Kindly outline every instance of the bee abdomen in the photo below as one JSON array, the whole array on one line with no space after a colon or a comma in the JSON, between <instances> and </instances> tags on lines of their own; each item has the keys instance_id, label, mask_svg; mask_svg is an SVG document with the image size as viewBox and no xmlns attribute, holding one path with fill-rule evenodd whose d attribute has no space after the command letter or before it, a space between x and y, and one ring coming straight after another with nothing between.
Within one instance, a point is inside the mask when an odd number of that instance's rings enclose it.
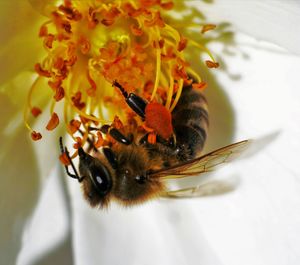
<instances>
[{"instance_id":1,"label":"bee abdomen","mask_svg":"<svg viewBox=\"0 0 300 265\"><path fill-rule=\"evenodd\" d=\"M207 133L209 122L209 117L208 113L207 102L205 98L201 92L193 89L192 89L191 85L183 88L182 94L172 114L173 123L174 131L176 135L176 139L177 145L181 150L179 157L180 160L185 160L193 158L202 151L205 141L207 137Z\"/></svg>"}]
</instances>

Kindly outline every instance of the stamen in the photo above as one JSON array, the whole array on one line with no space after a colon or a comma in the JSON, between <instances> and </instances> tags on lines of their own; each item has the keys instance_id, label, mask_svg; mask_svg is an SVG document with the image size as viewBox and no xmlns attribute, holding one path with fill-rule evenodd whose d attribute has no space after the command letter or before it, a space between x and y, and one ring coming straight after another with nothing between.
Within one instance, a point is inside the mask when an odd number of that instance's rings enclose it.
<instances>
[{"instance_id":1,"label":"stamen","mask_svg":"<svg viewBox=\"0 0 300 265\"><path fill-rule=\"evenodd\" d=\"M212 60L214 62L216 62L213 55L212 54L206 47L202 45L197 42L193 41L195 40L190 40L190 43L195 46L199 48L201 50L205 51L209 56Z\"/></svg>"},{"instance_id":2,"label":"stamen","mask_svg":"<svg viewBox=\"0 0 300 265\"><path fill-rule=\"evenodd\" d=\"M50 131L55 129L58 125L59 123L59 119L58 115L54 112L51 117L46 127L46 129Z\"/></svg>"},{"instance_id":3,"label":"stamen","mask_svg":"<svg viewBox=\"0 0 300 265\"><path fill-rule=\"evenodd\" d=\"M219 63L213 61L207 60L205 62L207 66L207 67L212 68L218 68L219 67Z\"/></svg>"},{"instance_id":4,"label":"stamen","mask_svg":"<svg viewBox=\"0 0 300 265\"><path fill-rule=\"evenodd\" d=\"M94 144L95 147L98 148L102 147L104 143L104 140L102 135L101 132L98 131L97 134L97 139L95 143Z\"/></svg>"},{"instance_id":5,"label":"stamen","mask_svg":"<svg viewBox=\"0 0 300 265\"><path fill-rule=\"evenodd\" d=\"M72 135L79 130L80 126L81 126L81 122L77 120L73 119L69 122L69 124L68 128L70 132Z\"/></svg>"},{"instance_id":6,"label":"stamen","mask_svg":"<svg viewBox=\"0 0 300 265\"><path fill-rule=\"evenodd\" d=\"M31 110L32 115L37 114L38 111L36 110L32 111L34 107L32 107L31 102L33 94L34 91L38 88L38 84L41 80L40 76L39 78L38 76L33 83L29 91L27 98L26 106L24 109L23 114L23 118L25 125L29 131L33 132L33 130L30 126L28 122L28 110ZM36 132L32 136L32 138L36 139L38 138L40 139Z\"/></svg>"},{"instance_id":7,"label":"stamen","mask_svg":"<svg viewBox=\"0 0 300 265\"><path fill-rule=\"evenodd\" d=\"M172 1L168 1L170 2L162 3L160 5L161 7L166 10L170 10L174 7L174 3Z\"/></svg>"},{"instance_id":8,"label":"stamen","mask_svg":"<svg viewBox=\"0 0 300 265\"><path fill-rule=\"evenodd\" d=\"M157 89L159 84L161 69L161 54L160 49L156 49L156 72L154 86L153 91L151 97L151 101L153 100L157 92Z\"/></svg>"},{"instance_id":9,"label":"stamen","mask_svg":"<svg viewBox=\"0 0 300 265\"><path fill-rule=\"evenodd\" d=\"M199 83L193 83L192 86L195 90L196 89L203 91L207 86L207 83L205 82L201 82Z\"/></svg>"},{"instance_id":10,"label":"stamen","mask_svg":"<svg viewBox=\"0 0 300 265\"><path fill-rule=\"evenodd\" d=\"M41 67L40 63L35 64L35 68L34 66L36 72L41 76L47 77L51 77L51 73L50 72L45 70Z\"/></svg>"},{"instance_id":11,"label":"stamen","mask_svg":"<svg viewBox=\"0 0 300 265\"><path fill-rule=\"evenodd\" d=\"M179 52L185 49L187 45L188 40L181 35L180 36L180 40L178 44L177 49Z\"/></svg>"},{"instance_id":12,"label":"stamen","mask_svg":"<svg viewBox=\"0 0 300 265\"><path fill-rule=\"evenodd\" d=\"M179 82L178 90L177 90L175 99L174 100L171 107L170 106L170 111L171 113L177 104L180 98L182 92L183 84L183 79L180 79Z\"/></svg>"},{"instance_id":13,"label":"stamen","mask_svg":"<svg viewBox=\"0 0 300 265\"><path fill-rule=\"evenodd\" d=\"M168 110L170 107L171 102L173 94L174 82L174 78L171 72L171 70L169 71L170 73L169 72L170 78L170 83L169 88L167 92L167 98L166 105L165 105Z\"/></svg>"},{"instance_id":14,"label":"stamen","mask_svg":"<svg viewBox=\"0 0 300 265\"><path fill-rule=\"evenodd\" d=\"M36 107L33 107L31 110L32 115L35 117L39 116L42 112L40 108Z\"/></svg>"},{"instance_id":15,"label":"stamen","mask_svg":"<svg viewBox=\"0 0 300 265\"><path fill-rule=\"evenodd\" d=\"M186 24L182 22L175 27L170 15L167 24L164 18L166 12L174 7L174 1L149 0L103 1L77 1L65 0L60 2L50 15L50 19L41 26L38 35L41 39L47 54L43 60L35 64L34 68L39 77L34 82L29 92L24 117L25 126L31 131L31 137L35 140L41 139L41 134L33 130L28 123L29 113L36 117L42 112L39 106L32 106L31 98L42 91L40 80L45 79L53 93L50 100L50 112L51 118L45 126L47 130L54 130L60 122L56 106L63 104L63 113L64 123L68 132L75 142L75 149L83 145L88 141L97 148L108 143L112 145L116 142L108 136L91 130L91 127L109 124L121 130L125 127L130 126L137 129L143 124L144 129L152 131L149 136L150 142L155 143L157 134L163 134L165 138L172 134L171 114L179 100L184 85L192 85L194 89L204 89L207 85L191 67L185 56L188 46L192 45L205 52L210 58L205 62L208 67L213 68L219 67L208 49L200 43L183 35L183 30L177 31ZM129 109L122 95L111 87L112 80L118 80L128 93L135 93L150 101L152 114L146 120L146 125ZM188 27L198 26L203 34L216 27L212 24L198 24L188 23ZM157 114L167 121L166 125L156 118ZM66 163L70 162L68 157L60 157ZM82 138L77 138L78 133L82 134ZM77 155L76 149L72 157Z\"/></svg>"},{"instance_id":16,"label":"stamen","mask_svg":"<svg viewBox=\"0 0 300 265\"><path fill-rule=\"evenodd\" d=\"M208 31L212 30L216 28L216 25L214 24L207 24L203 25L203 26L201 30L202 35L203 34Z\"/></svg>"},{"instance_id":17,"label":"stamen","mask_svg":"<svg viewBox=\"0 0 300 265\"><path fill-rule=\"evenodd\" d=\"M55 93L54 98L56 102L57 100L57 102L64 98L64 93L65 95L63 87L60 86L55 89Z\"/></svg>"},{"instance_id":18,"label":"stamen","mask_svg":"<svg viewBox=\"0 0 300 265\"><path fill-rule=\"evenodd\" d=\"M40 140L42 137L42 136L39 132L33 131L32 130L31 136L34 141Z\"/></svg>"}]
</instances>

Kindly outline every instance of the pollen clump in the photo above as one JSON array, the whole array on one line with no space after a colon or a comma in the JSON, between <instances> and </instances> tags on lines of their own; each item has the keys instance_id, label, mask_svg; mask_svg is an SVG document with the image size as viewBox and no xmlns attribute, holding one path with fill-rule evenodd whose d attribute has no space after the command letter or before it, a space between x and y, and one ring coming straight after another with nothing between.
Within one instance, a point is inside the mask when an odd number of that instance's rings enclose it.
<instances>
[{"instance_id":1,"label":"pollen clump","mask_svg":"<svg viewBox=\"0 0 300 265\"><path fill-rule=\"evenodd\" d=\"M59 2L53 1L51 11L37 34L46 53L44 57L32 67L37 75L28 95L27 107L24 112L24 120L33 140L39 140L42 136L40 132L36 132L29 124L30 112L35 118L41 113L41 109L33 106L40 93L53 95L49 97L50 115L46 130L51 131L57 127L61 119L75 144L75 150L89 141L98 148L107 142L108 137L103 136L101 132L91 128L107 124L122 128L131 124L143 130L143 123L139 118L127 105L122 94L111 85L116 79L127 93L135 93L150 102L146 111L145 126L153 130L151 141L154 142L154 134L158 134L167 139L172 133L171 113L178 101L184 85L192 83L191 76L198 81L192 86L196 89L204 89L206 85L198 74L193 71L187 58L188 50L194 45L200 52L204 52L211 58L205 62L209 68L215 68L219 66L207 48L195 38L173 25L180 25L180 19L175 19L169 14L169 10L176 10L176 1L158 0L101 0L79 1L64 0ZM203 33L213 29L216 25L208 24L199 24L199 29Z\"/></svg>"},{"instance_id":2,"label":"pollen clump","mask_svg":"<svg viewBox=\"0 0 300 265\"><path fill-rule=\"evenodd\" d=\"M145 110L145 121L146 121L145 125L149 128L153 129L154 133L155 132L167 140L170 138L173 132L172 121L171 113L170 112L166 107L161 104L153 102L148 104Z\"/></svg>"}]
</instances>

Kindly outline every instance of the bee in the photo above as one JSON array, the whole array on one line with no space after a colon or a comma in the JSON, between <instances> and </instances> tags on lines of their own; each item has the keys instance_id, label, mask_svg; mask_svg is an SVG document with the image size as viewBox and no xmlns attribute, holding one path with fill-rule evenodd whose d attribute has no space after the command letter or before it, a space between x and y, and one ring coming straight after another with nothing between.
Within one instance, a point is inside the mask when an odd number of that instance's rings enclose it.
<instances>
[{"instance_id":1,"label":"bee","mask_svg":"<svg viewBox=\"0 0 300 265\"><path fill-rule=\"evenodd\" d=\"M193 89L192 84L184 86L178 102L171 115L168 116L162 106L154 105L133 93L128 94L116 80L113 85L120 89L128 106L147 124L156 124L155 141L151 141L153 133L138 130L136 126L126 125L121 130L111 125L103 125L99 128L94 128L116 140L114 144L102 147L101 152L94 147L91 140L88 152L81 147L78 149L79 161L79 175L68 153L68 148L64 147L60 138L61 151L67 154L74 173L70 173L67 166L65 166L67 174L81 183L85 198L92 207L106 208L112 200L126 206L130 206L142 203L151 199L161 197L175 198L182 197L193 197L201 194L202 186L198 186L176 190L169 190L166 184L168 180L195 176L210 171L217 166L234 158L247 147L250 141L246 140L235 143L203 155L201 155L207 135L209 120L207 102L204 96L199 90ZM154 109L161 109L159 113L155 113Z\"/></svg>"}]
</instances>

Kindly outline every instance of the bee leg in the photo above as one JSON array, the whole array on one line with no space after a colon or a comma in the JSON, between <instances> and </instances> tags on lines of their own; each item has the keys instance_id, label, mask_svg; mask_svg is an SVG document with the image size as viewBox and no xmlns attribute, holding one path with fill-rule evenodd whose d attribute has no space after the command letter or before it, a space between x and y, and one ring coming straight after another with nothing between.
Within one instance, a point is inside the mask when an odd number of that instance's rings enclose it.
<instances>
[{"instance_id":1,"label":"bee leg","mask_svg":"<svg viewBox=\"0 0 300 265\"><path fill-rule=\"evenodd\" d=\"M169 141L170 146L174 148L176 147L176 135L173 133Z\"/></svg>"},{"instance_id":2,"label":"bee leg","mask_svg":"<svg viewBox=\"0 0 300 265\"><path fill-rule=\"evenodd\" d=\"M106 158L112 167L112 168L116 169L117 167L117 160L115 155L111 149L107 147L104 147L103 150L103 152Z\"/></svg>"},{"instance_id":3,"label":"bee leg","mask_svg":"<svg viewBox=\"0 0 300 265\"><path fill-rule=\"evenodd\" d=\"M104 125L99 128L91 127L88 129L93 130L99 130L103 133L105 134L109 134L112 137L117 141L121 143L126 145L130 145L132 143L133 139L133 135L131 134L127 137L122 134L119 130L109 125Z\"/></svg>"},{"instance_id":4,"label":"bee leg","mask_svg":"<svg viewBox=\"0 0 300 265\"><path fill-rule=\"evenodd\" d=\"M115 86L120 89L120 90L126 101L126 102L131 109L143 119L145 119L145 110L147 103L144 99L140 97L133 93L128 94L120 84L115 80L113 83L113 86Z\"/></svg>"},{"instance_id":5,"label":"bee leg","mask_svg":"<svg viewBox=\"0 0 300 265\"><path fill-rule=\"evenodd\" d=\"M133 139L132 135L131 134L130 138L125 137L118 129L114 128L110 128L109 133L110 137L111 136L117 141L121 143L126 145L130 145L132 143Z\"/></svg>"},{"instance_id":6,"label":"bee leg","mask_svg":"<svg viewBox=\"0 0 300 265\"><path fill-rule=\"evenodd\" d=\"M84 178L85 177L80 177L74 165L70 156L69 157L69 153L66 147L64 147L62 141L62 137L60 137L59 140L61 152L62 154L65 153L66 153L67 157L74 172L74 174L70 173L68 166L64 165L67 175L78 180L80 183Z\"/></svg>"}]
</instances>

